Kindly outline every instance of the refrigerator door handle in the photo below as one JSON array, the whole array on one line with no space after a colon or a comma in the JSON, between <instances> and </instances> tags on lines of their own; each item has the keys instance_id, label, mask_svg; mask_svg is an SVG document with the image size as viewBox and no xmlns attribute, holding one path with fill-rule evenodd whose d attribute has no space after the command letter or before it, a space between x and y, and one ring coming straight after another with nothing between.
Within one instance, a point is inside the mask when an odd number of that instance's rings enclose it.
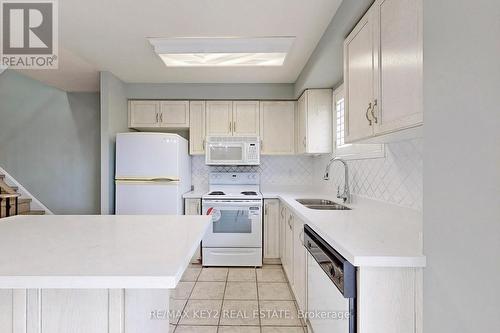
<instances>
[{"instance_id":1,"label":"refrigerator door handle","mask_svg":"<svg viewBox=\"0 0 500 333\"><path fill-rule=\"evenodd\" d=\"M178 182L181 180L178 178L165 176L167 177L116 177L115 180L118 181L126 181L130 182L132 181L153 182Z\"/></svg>"}]
</instances>

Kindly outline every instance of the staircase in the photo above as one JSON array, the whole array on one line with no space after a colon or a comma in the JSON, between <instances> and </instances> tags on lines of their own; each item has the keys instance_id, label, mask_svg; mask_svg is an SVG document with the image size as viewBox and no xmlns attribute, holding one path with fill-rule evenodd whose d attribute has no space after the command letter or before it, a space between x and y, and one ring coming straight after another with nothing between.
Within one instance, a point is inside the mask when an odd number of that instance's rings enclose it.
<instances>
[{"instance_id":1,"label":"staircase","mask_svg":"<svg viewBox=\"0 0 500 333\"><path fill-rule=\"evenodd\" d=\"M12 186L6 183L5 179L5 175L0 174L0 218L8 217L15 215L41 215L45 214L45 210L31 210L31 198L23 198L19 192L18 194L18 189L16 186Z\"/></svg>"}]
</instances>

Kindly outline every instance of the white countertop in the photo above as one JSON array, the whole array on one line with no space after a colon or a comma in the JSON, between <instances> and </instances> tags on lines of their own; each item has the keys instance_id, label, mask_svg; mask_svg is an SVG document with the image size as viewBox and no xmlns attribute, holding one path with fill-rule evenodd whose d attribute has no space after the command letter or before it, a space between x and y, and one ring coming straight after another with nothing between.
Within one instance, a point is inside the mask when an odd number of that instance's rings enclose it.
<instances>
[{"instance_id":1,"label":"white countertop","mask_svg":"<svg viewBox=\"0 0 500 333\"><path fill-rule=\"evenodd\" d=\"M201 198L207 191L202 192L198 191L191 191L184 194L183 193L183 198L186 199L201 199Z\"/></svg>"},{"instance_id":2,"label":"white countertop","mask_svg":"<svg viewBox=\"0 0 500 333\"><path fill-rule=\"evenodd\" d=\"M355 266L404 267L424 267L427 262L422 250L422 214L418 211L381 202L353 196L353 203L346 205L353 210L324 211L309 209L297 202L296 199L303 198L311 198L326 199L341 203L338 199L329 194L264 192L264 198L279 198L301 219L312 228L328 243Z\"/></svg>"},{"instance_id":3,"label":"white countertop","mask_svg":"<svg viewBox=\"0 0 500 333\"><path fill-rule=\"evenodd\" d=\"M0 288L129 288L168 289L175 288L210 223L210 216L128 216L124 215L92 216L48 215L46 216L16 216L4 219L0 223Z\"/></svg>"}]
</instances>

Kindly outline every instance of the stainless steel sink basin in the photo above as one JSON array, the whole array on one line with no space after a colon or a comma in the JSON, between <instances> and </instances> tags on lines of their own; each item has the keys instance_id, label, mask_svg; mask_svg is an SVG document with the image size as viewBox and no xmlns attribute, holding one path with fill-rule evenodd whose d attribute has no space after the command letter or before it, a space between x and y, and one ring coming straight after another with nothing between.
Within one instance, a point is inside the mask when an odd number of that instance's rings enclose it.
<instances>
[{"instance_id":1,"label":"stainless steel sink basin","mask_svg":"<svg viewBox=\"0 0 500 333\"><path fill-rule=\"evenodd\" d=\"M329 200L321 199L296 199L296 201L304 205L332 205L337 204L334 202Z\"/></svg>"},{"instance_id":2,"label":"stainless steel sink basin","mask_svg":"<svg viewBox=\"0 0 500 333\"><path fill-rule=\"evenodd\" d=\"M310 209L319 210L351 210L351 209L343 205L334 202L329 200L321 199L296 199L296 201L300 203L306 207Z\"/></svg>"}]
</instances>

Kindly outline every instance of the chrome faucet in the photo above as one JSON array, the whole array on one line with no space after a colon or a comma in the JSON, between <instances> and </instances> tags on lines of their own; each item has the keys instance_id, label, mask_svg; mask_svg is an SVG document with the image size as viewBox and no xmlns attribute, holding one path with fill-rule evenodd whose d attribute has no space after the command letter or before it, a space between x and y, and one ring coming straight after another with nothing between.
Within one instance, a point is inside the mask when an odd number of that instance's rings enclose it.
<instances>
[{"instance_id":1,"label":"chrome faucet","mask_svg":"<svg viewBox=\"0 0 500 333\"><path fill-rule=\"evenodd\" d=\"M325 180L329 180L329 178L330 166L336 161L338 161L342 163L344 167L345 174L344 179L344 189L342 194L340 194L340 186L337 187L337 198L342 199L344 203L350 203L351 199L350 191L349 186L349 179L348 166L345 160L338 158L333 157L329 162L326 167L325 172L323 179Z\"/></svg>"}]
</instances>

